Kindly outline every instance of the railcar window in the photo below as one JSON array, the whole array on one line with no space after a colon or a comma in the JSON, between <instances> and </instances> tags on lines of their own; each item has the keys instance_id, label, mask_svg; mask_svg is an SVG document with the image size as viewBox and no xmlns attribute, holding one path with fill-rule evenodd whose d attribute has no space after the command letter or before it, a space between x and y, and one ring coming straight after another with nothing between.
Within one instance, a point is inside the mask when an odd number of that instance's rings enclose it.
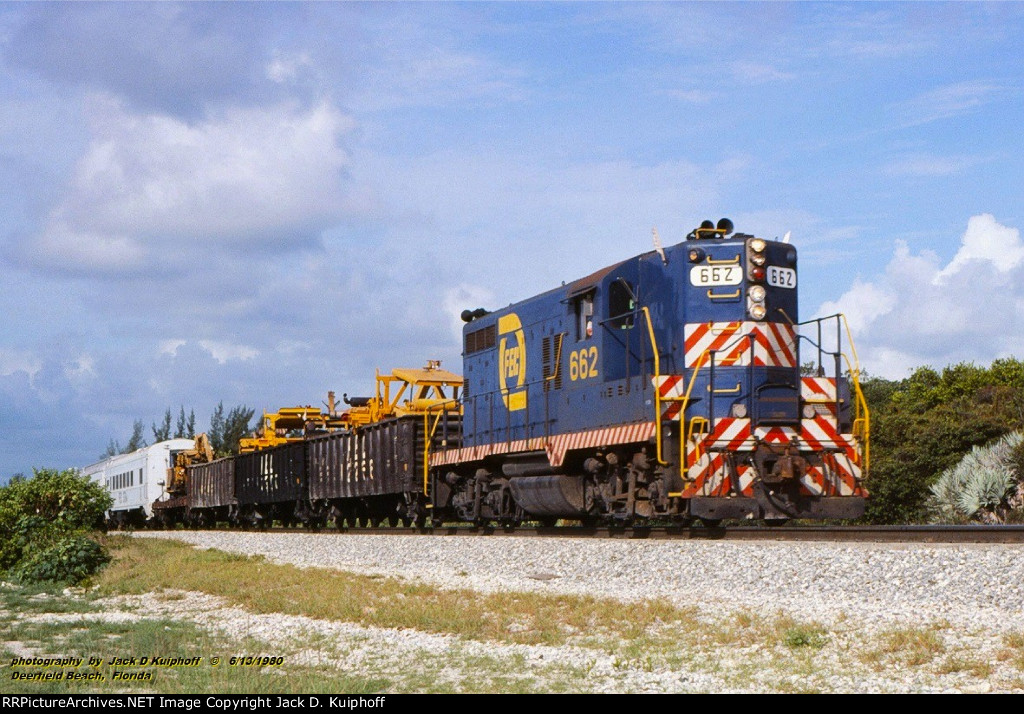
<instances>
[{"instance_id":1,"label":"railcar window","mask_svg":"<svg viewBox=\"0 0 1024 714\"><path fill-rule=\"evenodd\" d=\"M609 291L608 306L609 324L612 329L629 329L633 327L634 321L634 313L636 306L632 296L632 287L621 279L611 284Z\"/></svg>"},{"instance_id":2,"label":"railcar window","mask_svg":"<svg viewBox=\"0 0 1024 714\"><path fill-rule=\"evenodd\" d=\"M577 330L577 340L583 340L591 338L593 334L593 293L589 293L578 298L576 302Z\"/></svg>"}]
</instances>

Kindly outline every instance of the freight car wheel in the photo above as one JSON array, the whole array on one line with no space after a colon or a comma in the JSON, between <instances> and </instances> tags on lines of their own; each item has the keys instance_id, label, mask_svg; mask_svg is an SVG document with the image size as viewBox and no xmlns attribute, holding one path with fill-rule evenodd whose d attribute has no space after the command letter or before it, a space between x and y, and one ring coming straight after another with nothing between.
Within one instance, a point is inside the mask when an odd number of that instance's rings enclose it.
<instances>
[{"instance_id":1,"label":"freight car wheel","mask_svg":"<svg viewBox=\"0 0 1024 714\"><path fill-rule=\"evenodd\" d=\"M700 520L704 527L709 528L715 528L720 526L722 519L700 518Z\"/></svg>"}]
</instances>

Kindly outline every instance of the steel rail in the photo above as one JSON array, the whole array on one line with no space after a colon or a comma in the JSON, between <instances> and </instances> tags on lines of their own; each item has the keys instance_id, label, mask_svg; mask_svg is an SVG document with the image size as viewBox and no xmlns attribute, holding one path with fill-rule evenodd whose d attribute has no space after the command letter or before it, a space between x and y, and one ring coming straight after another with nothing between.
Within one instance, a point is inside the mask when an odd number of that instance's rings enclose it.
<instances>
[{"instance_id":1,"label":"steel rail","mask_svg":"<svg viewBox=\"0 0 1024 714\"><path fill-rule=\"evenodd\" d=\"M749 526L709 527L697 525L687 527L679 526L587 527L573 526L557 527L447 526L418 528L414 527L347 527L339 529L325 527L321 529L289 528L248 529L244 532L269 533L327 533L360 535L457 536L498 537L503 536L663 540L816 541L835 542L939 543L956 544L984 543L997 544L1024 543L1024 525L973 525L951 526L925 525L895 526Z\"/></svg>"}]
</instances>

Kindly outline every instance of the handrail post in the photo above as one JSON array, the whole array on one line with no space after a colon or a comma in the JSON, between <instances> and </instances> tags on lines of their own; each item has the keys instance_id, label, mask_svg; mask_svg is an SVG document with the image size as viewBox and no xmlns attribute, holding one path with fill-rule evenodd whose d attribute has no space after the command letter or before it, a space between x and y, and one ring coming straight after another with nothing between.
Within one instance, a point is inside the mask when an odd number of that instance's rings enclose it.
<instances>
[{"instance_id":1,"label":"handrail post","mask_svg":"<svg viewBox=\"0 0 1024 714\"><path fill-rule=\"evenodd\" d=\"M654 382L656 446L656 455L657 463L663 466L668 464L663 459L663 443L661 419L661 394L659 380L661 375L660 370L660 357L653 325L648 307L644 305L641 309L645 316L654 359Z\"/></svg>"},{"instance_id":2,"label":"handrail post","mask_svg":"<svg viewBox=\"0 0 1024 714\"><path fill-rule=\"evenodd\" d=\"M710 427L713 432L715 428L714 411L714 392L716 355L717 351L713 350L709 352L710 357L708 395L709 415Z\"/></svg>"}]
</instances>

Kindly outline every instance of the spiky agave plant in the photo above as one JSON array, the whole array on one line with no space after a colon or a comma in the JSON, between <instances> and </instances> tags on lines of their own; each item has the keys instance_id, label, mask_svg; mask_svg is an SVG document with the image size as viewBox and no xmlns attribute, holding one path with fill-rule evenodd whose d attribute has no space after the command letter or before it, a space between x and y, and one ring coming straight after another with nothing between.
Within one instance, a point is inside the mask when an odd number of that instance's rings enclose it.
<instances>
[{"instance_id":1,"label":"spiky agave plant","mask_svg":"<svg viewBox=\"0 0 1024 714\"><path fill-rule=\"evenodd\" d=\"M931 496L928 503L932 522L961 522L973 518L981 520L1001 520L999 511L1015 485L1016 479L1013 452L1024 440L1022 432L1013 432L983 447L975 447L956 465L943 472L931 486Z\"/></svg>"},{"instance_id":2,"label":"spiky agave plant","mask_svg":"<svg viewBox=\"0 0 1024 714\"><path fill-rule=\"evenodd\" d=\"M994 519L999 520L998 510L1009 493L1014 481L1009 472L1004 468L985 468L972 473L958 497L957 501L960 512L968 518ZM990 518L983 518L986 514Z\"/></svg>"}]
</instances>

